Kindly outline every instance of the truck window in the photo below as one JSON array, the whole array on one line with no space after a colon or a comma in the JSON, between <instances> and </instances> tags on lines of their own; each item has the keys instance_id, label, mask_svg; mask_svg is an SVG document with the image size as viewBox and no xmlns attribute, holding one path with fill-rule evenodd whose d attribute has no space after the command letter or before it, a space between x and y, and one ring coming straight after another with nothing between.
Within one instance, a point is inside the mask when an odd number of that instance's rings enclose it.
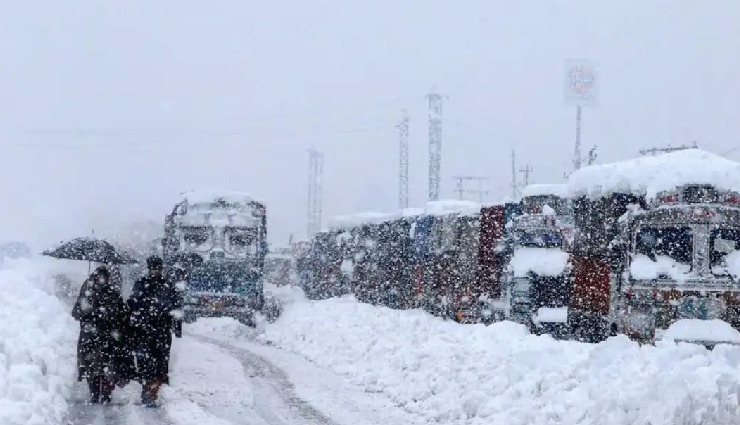
<instances>
[{"instance_id":1,"label":"truck window","mask_svg":"<svg viewBox=\"0 0 740 425\"><path fill-rule=\"evenodd\" d=\"M636 244L635 249L637 254L643 254L656 263L658 256L667 256L679 263L691 265L693 254L693 234L690 227L642 227L638 232L636 239Z\"/></svg>"},{"instance_id":2,"label":"truck window","mask_svg":"<svg viewBox=\"0 0 740 425\"><path fill-rule=\"evenodd\" d=\"M724 276L729 274L727 268L728 264L728 260L737 255L740 255L739 251L740 247L740 229L730 228L721 228L713 230L710 234L710 265L712 273L719 276Z\"/></svg>"},{"instance_id":3,"label":"truck window","mask_svg":"<svg viewBox=\"0 0 740 425\"><path fill-rule=\"evenodd\" d=\"M186 244L197 247L198 246L204 244L208 241L209 237L209 229L202 227L183 227L183 239Z\"/></svg>"}]
</instances>

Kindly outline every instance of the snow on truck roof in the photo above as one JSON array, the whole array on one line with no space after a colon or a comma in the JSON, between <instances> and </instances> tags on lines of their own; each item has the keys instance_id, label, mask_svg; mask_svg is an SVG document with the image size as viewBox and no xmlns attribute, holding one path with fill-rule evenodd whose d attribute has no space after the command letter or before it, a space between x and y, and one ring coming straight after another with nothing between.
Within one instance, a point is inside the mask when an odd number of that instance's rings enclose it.
<instances>
[{"instance_id":1,"label":"snow on truck roof","mask_svg":"<svg viewBox=\"0 0 740 425\"><path fill-rule=\"evenodd\" d=\"M546 196L550 195L565 198L570 197L570 192L568 184L533 184L525 187L522 193L522 197L539 196Z\"/></svg>"},{"instance_id":2,"label":"snow on truck roof","mask_svg":"<svg viewBox=\"0 0 740 425\"><path fill-rule=\"evenodd\" d=\"M407 208L393 213L367 212L337 216L330 220L327 228L335 230L345 230L351 228L369 224L378 224L396 219L422 216L427 215L434 216L453 215L451 214L471 215L478 214L481 208L480 204L471 201L451 200L445 200L441 201L432 201L428 202L425 209L419 208Z\"/></svg>"},{"instance_id":3,"label":"snow on truck roof","mask_svg":"<svg viewBox=\"0 0 740 425\"><path fill-rule=\"evenodd\" d=\"M442 200L438 201L431 201L426 204L425 214L435 216L455 214L470 215L478 214L481 209L481 204L475 202L462 200Z\"/></svg>"},{"instance_id":4,"label":"snow on truck roof","mask_svg":"<svg viewBox=\"0 0 740 425\"><path fill-rule=\"evenodd\" d=\"M184 200L191 204L200 203L210 203L219 198L223 198L226 202L241 203L257 202L262 204L261 201L250 194L245 192L228 190L191 190L180 193L178 202L182 202Z\"/></svg>"},{"instance_id":5,"label":"snow on truck roof","mask_svg":"<svg viewBox=\"0 0 740 425\"><path fill-rule=\"evenodd\" d=\"M688 149L655 156L648 156L602 165L592 165L576 171L568 178L571 196L589 196L596 197L616 193L629 193L654 198L659 192L687 184L710 184L722 190L740 191L740 164L709 152L698 149Z\"/></svg>"},{"instance_id":6,"label":"snow on truck roof","mask_svg":"<svg viewBox=\"0 0 740 425\"><path fill-rule=\"evenodd\" d=\"M336 216L329 223L329 229L346 229L368 224L378 224L391 219L395 218L395 214L368 211L360 213Z\"/></svg>"}]
</instances>

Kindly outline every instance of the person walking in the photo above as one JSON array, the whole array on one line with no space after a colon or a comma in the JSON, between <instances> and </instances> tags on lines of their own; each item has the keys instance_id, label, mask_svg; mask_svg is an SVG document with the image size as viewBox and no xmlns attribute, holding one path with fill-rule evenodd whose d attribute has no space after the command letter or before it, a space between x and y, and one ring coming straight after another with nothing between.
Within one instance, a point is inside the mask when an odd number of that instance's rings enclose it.
<instances>
[{"instance_id":1,"label":"person walking","mask_svg":"<svg viewBox=\"0 0 740 425\"><path fill-rule=\"evenodd\" d=\"M131 312L130 320L132 344L137 365L137 376L142 385L141 399L143 404L155 408L161 386L169 383L169 362L173 331L176 337L181 337L181 327L180 322L182 303L173 283L167 280L163 274L163 260L155 256L147 259L148 275L135 282L131 295L128 300L128 306Z\"/></svg>"},{"instance_id":2,"label":"person walking","mask_svg":"<svg viewBox=\"0 0 740 425\"><path fill-rule=\"evenodd\" d=\"M77 351L78 381L87 380L92 403L110 403L116 385L125 386L129 381L133 372L133 360L126 341L128 318L128 310L118 289L112 284L109 270L104 266L99 266L83 284L72 311L72 316L81 323Z\"/></svg>"}]
</instances>

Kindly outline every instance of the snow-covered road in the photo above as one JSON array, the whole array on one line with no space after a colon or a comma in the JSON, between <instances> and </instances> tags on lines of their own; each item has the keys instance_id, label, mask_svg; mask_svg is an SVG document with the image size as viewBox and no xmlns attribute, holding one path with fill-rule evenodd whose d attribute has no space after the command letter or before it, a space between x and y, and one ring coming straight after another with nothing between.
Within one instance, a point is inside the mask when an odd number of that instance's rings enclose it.
<instances>
[{"instance_id":1,"label":"snow-covered road","mask_svg":"<svg viewBox=\"0 0 740 425\"><path fill-rule=\"evenodd\" d=\"M174 342L171 368L171 386L164 388L161 409L148 409L137 403L140 386L134 383L116 392L112 406L92 406L85 403L87 392L81 383L75 386L67 420L68 425L243 425L338 425L363 424L376 425L394 423L415 424L417 420L396 408L385 398L377 394L368 393L358 386L349 383L346 379L313 364L301 356L255 342L255 332L230 320L208 319L188 327L183 338Z\"/></svg>"}]
</instances>

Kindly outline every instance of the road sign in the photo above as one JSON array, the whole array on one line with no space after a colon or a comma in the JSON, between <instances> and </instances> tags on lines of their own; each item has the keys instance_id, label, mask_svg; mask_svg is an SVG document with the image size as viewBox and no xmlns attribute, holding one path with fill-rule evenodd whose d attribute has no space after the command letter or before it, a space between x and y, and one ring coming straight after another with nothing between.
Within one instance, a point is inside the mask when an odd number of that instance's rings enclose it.
<instances>
[{"instance_id":1,"label":"road sign","mask_svg":"<svg viewBox=\"0 0 740 425\"><path fill-rule=\"evenodd\" d=\"M596 100L598 78L595 66L589 60L577 59L565 60L564 89L564 100L566 104L571 105L583 106L595 104Z\"/></svg>"}]
</instances>

